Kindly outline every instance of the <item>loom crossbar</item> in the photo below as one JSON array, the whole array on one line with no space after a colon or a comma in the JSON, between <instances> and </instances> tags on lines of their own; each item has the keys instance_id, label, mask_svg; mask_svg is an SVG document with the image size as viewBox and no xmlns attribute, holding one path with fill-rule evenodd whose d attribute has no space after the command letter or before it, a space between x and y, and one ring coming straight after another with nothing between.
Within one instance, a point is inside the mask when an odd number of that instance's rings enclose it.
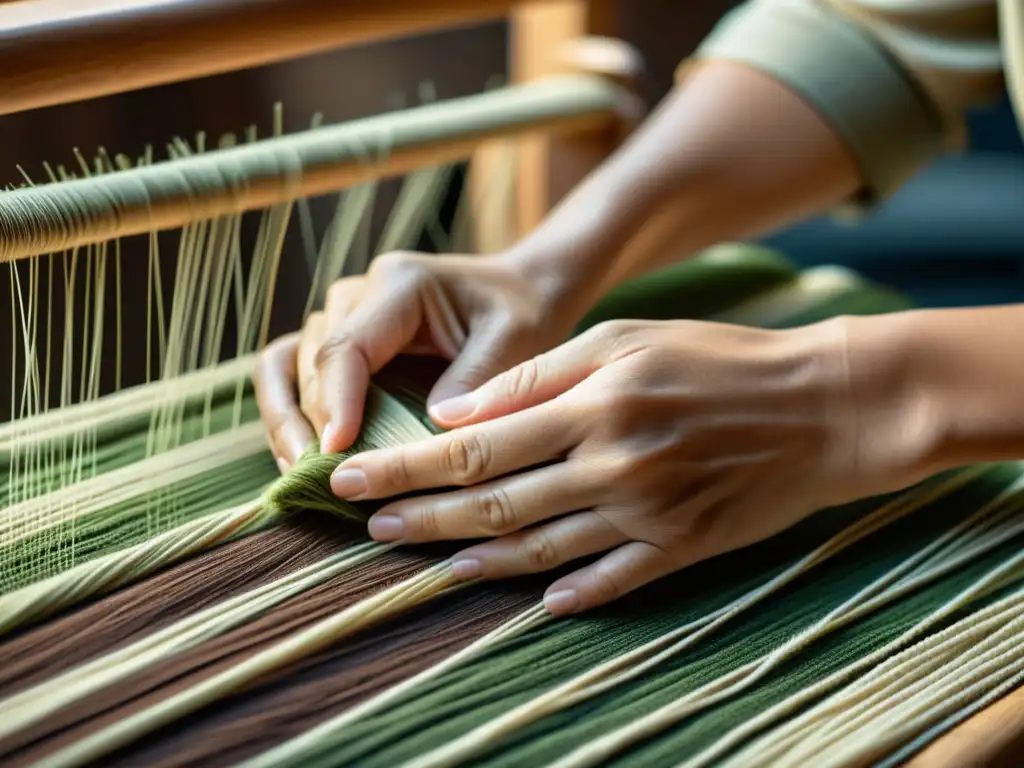
<instances>
[{"instance_id":1,"label":"loom crossbar","mask_svg":"<svg viewBox=\"0 0 1024 768\"><path fill-rule=\"evenodd\" d=\"M507 0L218 0L24 0L0 5L0 69L3 87L0 91L0 115L97 97L284 61L345 46L504 17L515 3Z\"/></svg>"},{"instance_id":2,"label":"loom crossbar","mask_svg":"<svg viewBox=\"0 0 1024 768\"><path fill-rule=\"evenodd\" d=\"M288 135L98 176L12 190L0 195L0 262L70 249L119 237L175 228L191 222L262 208L293 199L330 192L373 179L400 175L418 168L463 160L488 139L542 132L550 134L608 128L625 99L624 91L609 81L593 75L568 75Z\"/></svg>"}]
</instances>

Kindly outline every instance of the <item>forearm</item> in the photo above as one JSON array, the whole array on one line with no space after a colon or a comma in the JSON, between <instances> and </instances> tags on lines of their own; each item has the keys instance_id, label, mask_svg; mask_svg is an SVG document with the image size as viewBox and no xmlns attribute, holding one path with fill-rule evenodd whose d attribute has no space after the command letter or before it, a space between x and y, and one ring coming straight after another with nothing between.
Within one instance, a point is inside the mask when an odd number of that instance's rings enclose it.
<instances>
[{"instance_id":1,"label":"forearm","mask_svg":"<svg viewBox=\"0 0 1024 768\"><path fill-rule=\"evenodd\" d=\"M511 252L518 261L550 285L558 298L569 305L592 299L621 280L691 254L717 242L754 236L829 208L857 194L861 201L881 200L947 147L955 132L943 109L899 55L866 25L819 0L749 0L725 16L683 71L687 76L634 136Z\"/></svg>"},{"instance_id":2,"label":"forearm","mask_svg":"<svg viewBox=\"0 0 1024 768\"><path fill-rule=\"evenodd\" d=\"M625 145L554 210L549 218L513 250L537 274L548 274L557 290L596 296L619 282L723 241L750 237L830 207L855 193L861 182L854 161L829 125L797 95L770 77L746 66L724 62L710 62L697 66Z\"/></svg>"},{"instance_id":3,"label":"forearm","mask_svg":"<svg viewBox=\"0 0 1024 768\"><path fill-rule=\"evenodd\" d=\"M904 444L910 443L928 471L939 471L972 463L1024 459L1024 355L1020 354L1024 336L1024 305L985 308L924 310L880 317L850 319L850 358L853 389L858 399L892 402L894 412L879 415L873 431L901 430Z\"/></svg>"}]
</instances>

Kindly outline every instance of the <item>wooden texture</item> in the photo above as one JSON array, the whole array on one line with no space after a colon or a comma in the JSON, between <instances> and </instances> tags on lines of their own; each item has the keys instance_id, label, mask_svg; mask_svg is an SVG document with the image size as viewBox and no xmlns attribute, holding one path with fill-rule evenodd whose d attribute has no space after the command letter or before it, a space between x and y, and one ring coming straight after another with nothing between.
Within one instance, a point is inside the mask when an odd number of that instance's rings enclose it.
<instances>
[{"instance_id":1,"label":"wooden texture","mask_svg":"<svg viewBox=\"0 0 1024 768\"><path fill-rule=\"evenodd\" d=\"M473 157L476 172L471 180L471 192L475 205L475 246L481 252L494 252L511 246L514 242L537 226L557 203L612 152L641 104L639 99L620 114L619 124L610 124L603 129L573 136L535 135L510 142L487 145ZM523 2L516 6L509 17L509 76L513 83L525 83L544 77L571 72L586 72L603 75L631 89L639 78L640 56L627 44L617 39L619 5L613 0L557 0L545 2ZM514 152L514 194L500 200L488 199L488 187L507 162L510 150Z\"/></svg>"},{"instance_id":2,"label":"wooden texture","mask_svg":"<svg viewBox=\"0 0 1024 768\"><path fill-rule=\"evenodd\" d=\"M572 70L574 65L566 58L567 48L573 41L588 37L614 37L616 29L616 2L612 0L557 0L553 2L525 2L515 8L510 15L510 74L513 82L521 83ZM549 136L530 137L519 142L516 177L515 212L518 235L522 235L532 230L563 197L610 154L616 143L616 133L607 130L586 136L575 136L567 140Z\"/></svg>"},{"instance_id":3,"label":"wooden texture","mask_svg":"<svg viewBox=\"0 0 1024 768\"><path fill-rule=\"evenodd\" d=\"M907 763L907 768L1017 768L1024 765L1024 688L1020 688L970 718L936 741Z\"/></svg>"},{"instance_id":4,"label":"wooden texture","mask_svg":"<svg viewBox=\"0 0 1024 768\"><path fill-rule=\"evenodd\" d=\"M514 3L508 0L92 0L25 0L0 6L0 115L283 61L338 47L502 17Z\"/></svg>"}]
</instances>

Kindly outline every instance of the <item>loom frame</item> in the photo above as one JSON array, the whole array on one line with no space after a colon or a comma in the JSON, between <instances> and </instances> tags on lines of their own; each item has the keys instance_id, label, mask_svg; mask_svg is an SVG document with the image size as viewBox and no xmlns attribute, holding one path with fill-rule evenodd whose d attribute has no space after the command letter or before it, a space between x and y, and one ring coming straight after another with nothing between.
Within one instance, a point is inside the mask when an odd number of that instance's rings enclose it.
<instances>
[{"instance_id":1,"label":"loom frame","mask_svg":"<svg viewBox=\"0 0 1024 768\"><path fill-rule=\"evenodd\" d=\"M504 18L510 23L510 81L522 83L575 69L559 54L564 45L584 37L615 37L617 22L615 0L280 0L94 0L87 8L75 0L18 0L0 5L0 65L4 86L0 91L0 114L8 114L284 61L337 48ZM481 251L497 251L537 225L558 200L611 152L621 134L620 130L588 130L516 137L518 152L514 211L489 211L476 222L478 246ZM910 768L941 768L955 764L984 764L1024 745L1024 689L1018 689L962 723L909 762ZM485 165L494 159L499 146L484 144L475 149L474 161ZM627 71L603 72L629 80L637 72L630 66ZM421 164L430 164L429 152L424 154Z\"/></svg>"}]
</instances>

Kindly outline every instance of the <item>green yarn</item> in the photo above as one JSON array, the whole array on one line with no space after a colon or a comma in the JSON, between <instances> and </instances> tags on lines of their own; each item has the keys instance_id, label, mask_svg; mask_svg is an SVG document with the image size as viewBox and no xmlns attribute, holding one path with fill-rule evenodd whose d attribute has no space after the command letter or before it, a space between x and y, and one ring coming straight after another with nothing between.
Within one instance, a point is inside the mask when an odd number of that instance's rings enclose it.
<instances>
[{"instance_id":1,"label":"green yarn","mask_svg":"<svg viewBox=\"0 0 1024 768\"><path fill-rule=\"evenodd\" d=\"M378 385L373 385L368 393L363 428L354 445L348 451L324 455L316 442L310 444L291 470L280 477L265 493L264 502L275 514L286 515L311 510L331 513L351 523L363 524L382 502L378 501L354 503L340 499L332 492L330 482L332 473L345 460L363 451L396 446L423 439L435 433L424 424L424 416L413 411L410 402L390 394Z\"/></svg>"},{"instance_id":2,"label":"green yarn","mask_svg":"<svg viewBox=\"0 0 1024 768\"><path fill-rule=\"evenodd\" d=\"M642 317L648 319L696 317L717 312L796 281L797 272L783 257L759 246L728 244L716 247L694 259L629 282L607 294L578 326L577 331L613 317ZM363 524L382 502L351 503L337 498L330 488L330 476L342 461L361 451L392 446L438 433L426 413L426 373L431 372L428 363L407 361L378 376L368 398L363 431L353 448L341 454L322 455L317 444L311 444L290 472L281 477L267 492L264 500L277 514L290 514L308 510L328 512L354 523ZM791 326L813 322L837 313L864 314L898 310L908 306L902 297L858 279L844 292L812 304L798 314L767 325Z\"/></svg>"},{"instance_id":3,"label":"green yarn","mask_svg":"<svg viewBox=\"0 0 1024 768\"><path fill-rule=\"evenodd\" d=\"M368 517L363 507L340 499L331 490L330 481L333 471L348 457L347 453L322 454L318 442L313 442L307 448L291 470L281 476L267 491L264 498L267 505L275 514L282 515L311 510L328 512L353 523L365 523Z\"/></svg>"},{"instance_id":4,"label":"green yarn","mask_svg":"<svg viewBox=\"0 0 1024 768\"><path fill-rule=\"evenodd\" d=\"M716 314L752 298L782 287L796 280L799 274L796 268L778 253L756 245L729 243L711 248L689 261L667 267L631 280L615 288L590 310L575 330L579 333L601 322L622 318L640 318L650 320L698 319Z\"/></svg>"},{"instance_id":5,"label":"green yarn","mask_svg":"<svg viewBox=\"0 0 1024 768\"><path fill-rule=\"evenodd\" d=\"M603 663L712 611L772 577L798 557L891 497L869 499L824 512L776 538L675 573L623 600L590 613L553 623L506 641L487 654L450 671L378 713L349 725L325 741L301 764L323 768L346 765L391 766L416 757ZM963 519L964 511L977 509L1002 490L1020 471L1012 466L997 466L979 479L870 536L741 615L702 642L663 662L655 671L532 724L494 743L490 750L475 757L472 764L496 766L545 765L565 753L772 651ZM673 766L707 746L727 730L889 642L1020 547L1020 536L948 575L813 644L758 685L717 706L705 710L608 763L618 765Z\"/></svg>"},{"instance_id":6,"label":"green yarn","mask_svg":"<svg viewBox=\"0 0 1024 768\"><path fill-rule=\"evenodd\" d=\"M888 497L868 499L819 513L766 542L704 562L667 577L603 609L546 625L506 640L482 656L451 669L378 711L321 738L303 754L302 765L325 768L344 765L389 766L419 757L608 660L713 611L773 577L799 557L885 502ZM663 661L655 670L511 732L474 757L473 764L506 767L545 764L776 649L920 549L959 524L966 513L979 509L1021 475L1017 465L998 465L961 488L877 532L810 571L768 599L747 610L702 641ZM726 731L890 642L1019 549L1023 536L1018 536L855 622L818 639L755 685L685 719L607 761L615 765L672 766L708 747ZM710 279L723 279L715 263L691 263L667 269L660 280L647 282L646 304L634 284L608 297L591 315L592 322L614 316L618 308L631 308L631 316L661 315L670 303L685 309L707 283L697 277L698 267ZM747 321L763 327L785 328L814 322L838 314L870 314L903 310L909 306L903 298L867 281L855 280L841 290L833 290L787 314ZM951 618L955 620L986 603L990 597Z\"/></svg>"}]
</instances>

